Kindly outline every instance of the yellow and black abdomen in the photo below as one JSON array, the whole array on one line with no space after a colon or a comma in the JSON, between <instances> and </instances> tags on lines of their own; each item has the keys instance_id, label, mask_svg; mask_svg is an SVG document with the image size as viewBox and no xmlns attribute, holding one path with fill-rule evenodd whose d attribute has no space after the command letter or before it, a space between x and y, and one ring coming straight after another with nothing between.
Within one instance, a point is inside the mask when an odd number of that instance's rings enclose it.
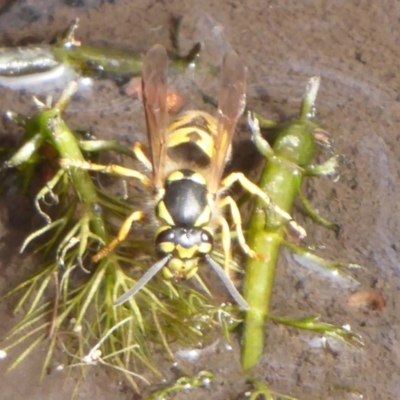
<instances>
[{"instance_id":1,"label":"yellow and black abdomen","mask_svg":"<svg viewBox=\"0 0 400 400\"><path fill-rule=\"evenodd\" d=\"M167 147L170 149L185 143L193 143L209 158L211 158L214 144L214 138L217 134L217 123L214 117L209 114L208 113L196 110L189 110L179 115L172 121L168 127L167 140Z\"/></svg>"}]
</instances>

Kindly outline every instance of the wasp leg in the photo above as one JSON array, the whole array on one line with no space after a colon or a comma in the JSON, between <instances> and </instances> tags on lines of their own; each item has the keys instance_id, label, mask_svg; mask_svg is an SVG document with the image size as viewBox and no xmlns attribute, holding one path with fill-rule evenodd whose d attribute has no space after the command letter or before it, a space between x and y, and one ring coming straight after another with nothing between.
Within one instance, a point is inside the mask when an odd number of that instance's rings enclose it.
<instances>
[{"instance_id":1,"label":"wasp leg","mask_svg":"<svg viewBox=\"0 0 400 400\"><path fill-rule=\"evenodd\" d=\"M265 204L268 208L280 216L289 223L294 230L299 234L300 238L306 238L306 233L304 229L294 221L290 214L283 210L279 207L271 203L269 196L265 193L256 185L246 178L243 173L236 172L229 175L221 181L222 191L232 186L236 182L240 183L242 187L250 193L259 197Z\"/></svg>"},{"instance_id":2,"label":"wasp leg","mask_svg":"<svg viewBox=\"0 0 400 400\"><path fill-rule=\"evenodd\" d=\"M96 262L103 258L113 251L115 247L127 237L131 228L133 222L138 221L144 218L144 213L141 211L135 211L125 220L118 233L117 237L113 240L104 248L99 252L92 257L93 261Z\"/></svg>"},{"instance_id":3,"label":"wasp leg","mask_svg":"<svg viewBox=\"0 0 400 400\"><path fill-rule=\"evenodd\" d=\"M230 264L230 256L231 240L230 229L228 224L224 217L220 216L217 223L222 229L222 243L224 255L224 269L220 268L222 267L208 255L205 256L205 259L214 270L220 278L229 292L236 302L242 309L247 310L249 309L249 305L247 303L238 291L232 281L230 277L230 272L229 268Z\"/></svg>"},{"instance_id":4,"label":"wasp leg","mask_svg":"<svg viewBox=\"0 0 400 400\"><path fill-rule=\"evenodd\" d=\"M222 241L222 245L224 257L224 269L227 275L230 276L230 262L231 256L230 252L231 246L231 237L229 225L224 217L220 216L217 222L218 226L220 226L222 231L221 235Z\"/></svg>"},{"instance_id":5,"label":"wasp leg","mask_svg":"<svg viewBox=\"0 0 400 400\"><path fill-rule=\"evenodd\" d=\"M102 173L121 176L133 178L137 179L145 185L150 187L151 183L148 177L138 171L113 164L108 165L104 165L96 164L89 162L70 159L60 159L60 165L64 168L74 167L85 170L90 171L100 172Z\"/></svg>"},{"instance_id":6,"label":"wasp leg","mask_svg":"<svg viewBox=\"0 0 400 400\"><path fill-rule=\"evenodd\" d=\"M143 146L141 143L137 142L136 142L133 147L133 151L137 159L150 171L153 169L152 164L148 158L145 154L143 150Z\"/></svg>"},{"instance_id":7,"label":"wasp leg","mask_svg":"<svg viewBox=\"0 0 400 400\"><path fill-rule=\"evenodd\" d=\"M245 253L252 258L257 258L260 256L255 252L247 245L242 228L242 221L241 217L240 212L236 203L231 196L227 196L220 200L219 204L221 208L228 206L230 207L230 211L237 235L237 237L239 244ZM227 260L225 258L225 265L227 264Z\"/></svg>"}]
</instances>

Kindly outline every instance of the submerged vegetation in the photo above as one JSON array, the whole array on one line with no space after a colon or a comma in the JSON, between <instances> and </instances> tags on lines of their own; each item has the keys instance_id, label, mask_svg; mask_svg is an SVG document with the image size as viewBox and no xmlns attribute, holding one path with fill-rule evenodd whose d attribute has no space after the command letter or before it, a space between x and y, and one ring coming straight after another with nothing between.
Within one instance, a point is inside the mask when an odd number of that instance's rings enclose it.
<instances>
[{"instance_id":1,"label":"submerged vegetation","mask_svg":"<svg viewBox=\"0 0 400 400\"><path fill-rule=\"evenodd\" d=\"M109 242L113 228L111 221L115 219L121 220L130 212L131 206L127 201L107 193L95 185L89 172L72 167L67 171L59 167L44 187L39 191L34 200L36 209L43 218L46 224L28 236L22 245L22 250L31 247L45 254L43 265L27 280L10 292L6 296L20 295L15 311L27 308L21 321L9 333L2 348L5 353L20 343L26 343L26 348L9 368L15 368L39 344L48 338L49 348L43 367L43 374L49 366L54 349L58 346L71 357L71 362L76 365L102 364L123 372L137 390L137 379L148 381L138 373L145 367L154 373L159 374L152 355L155 347L163 347L168 357L174 358L170 345L171 341L187 345L194 345L206 340L208 335L218 326L227 337L231 328L238 323L234 308L212 305L210 299L195 290L180 284L173 284L158 278L153 280L123 306L113 307L114 302L137 282L127 268L133 264L135 269L146 270L154 252L150 241L143 239L129 239L121 246L96 263L90 258L95 252ZM37 102L41 109L34 116L27 118L9 113L10 118L24 126L25 134L22 146L3 166L3 171L12 168L21 168L22 178L26 172L25 164L34 169L40 147L51 146L57 153L57 157L85 161L81 148L87 153L98 153L105 149L121 150L118 144L112 142L82 141L72 133L61 117L77 85L71 83L56 104L48 108L45 104ZM53 207L46 206L47 199L52 199Z\"/></svg>"},{"instance_id":2,"label":"submerged vegetation","mask_svg":"<svg viewBox=\"0 0 400 400\"><path fill-rule=\"evenodd\" d=\"M270 315L269 308L279 252L282 246L323 266L333 273L353 279L342 270L358 265L326 260L312 253L310 249L287 241L285 237L289 224L281 216L291 214L294 198L299 196L312 219L337 232L338 226L319 216L301 193L301 183L306 176L329 176L335 173L339 160L337 154L321 165L312 164L318 143L330 148L330 136L313 121L319 78L312 78L304 96L299 117L281 125L254 113L249 114L249 123L257 149L265 156L267 161L258 187L272 200L273 207L266 209L262 199L255 200L255 208L248 227L247 243L256 254L266 256L247 258L243 290L250 309L244 314L235 306L213 304L212 299L188 285L164 280L158 274L122 306L115 307L115 302L134 285L154 261L153 232L144 224L132 227L137 230L104 258L94 256L114 237L123 220L132 214L133 203L144 203L143 194L133 191L126 196L117 195L99 186L90 171L77 168L61 168L59 160L73 160L78 163L96 162L102 153L113 151L127 158L135 158L134 152L115 141L87 140L71 131L62 116L77 88L75 82L69 85L55 104L45 104L36 99L37 113L28 117L9 112L6 116L24 129L24 134L21 145L0 169L2 176L12 169L18 172L22 190L26 193L41 164L47 167L46 184L33 196L35 209L44 223L24 240L21 251L31 249L40 256L41 264L31 276L5 296L19 296L14 312L24 310L22 319L7 335L1 349L4 355L16 346L24 345L24 349L8 368L16 368L38 345L47 340L48 350L43 365L43 375L50 366L56 349L61 349L68 357L68 366L104 365L122 373L137 391L141 390L141 382L148 383L153 375L161 375L155 350L162 349L163 358L174 359L174 346L206 343L216 332L228 340L231 330L243 322L242 365L245 371L256 365L263 351L266 321L270 319L285 325L308 330L351 343L360 343L359 337L346 328L322 322L313 316L298 320ZM81 76L138 75L142 67L142 60L127 53L81 45L74 37L78 21L74 21L56 43L41 48L48 56L50 69L66 64ZM206 386L214 376L206 370L193 377L183 376L171 385L151 394L149 398L158 398L185 388ZM179 43L173 38L174 52L169 55L175 67L184 68L196 61L201 46L197 43L186 57L179 57ZM255 390L250 398L292 398L272 392L265 384L254 381ZM24 64L26 68L13 72L8 78L38 73L35 62ZM273 129L278 136L272 147L261 136L260 129ZM223 264L225 255L216 251L213 257ZM195 275L203 289L208 290L201 278ZM3 70L0 64L0 80L7 75ZM0 49L0 61L6 52Z\"/></svg>"},{"instance_id":3,"label":"submerged vegetation","mask_svg":"<svg viewBox=\"0 0 400 400\"><path fill-rule=\"evenodd\" d=\"M76 39L75 35L80 19L75 19L70 24L67 29L56 38L53 44L33 45L21 47L0 48L0 85L18 89L23 89L38 82L55 81L65 78L77 77L127 79L140 75L142 68L142 58L140 54L107 47L96 47L83 44ZM185 56L180 55L179 34L181 19L177 18L172 20L170 36L173 48L169 55L174 68L181 70L194 66L201 50L201 44L196 42Z\"/></svg>"},{"instance_id":4,"label":"submerged vegetation","mask_svg":"<svg viewBox=\"0 0 400 400\"><path fill-rule=\"evenodd\" d=\"M158 343L165 347L170 355L169 343L172 338L180 343L193 344L206 338L207 332L217 323L231 325L232 313L221 319L220 308L212 306L207 298L193 289L156 279L149 284L123 307L113 307L113 303L136 282L126 268L134 262L135 268L145 269L153 251L145 240L130 240L96 264L91 259L92 254L110 240L112 227L110 221L114 218L121 219L129 213L131 206L125 201L109 194L95 186L89 172L74 168L67 172L60 167L35 198L36 209L43 217L46 224L28 236L22 245L22 250L30 246L45 253L44 265L8 295L22 294L15 311L29 307L21 322L10 332L2 349L5 353L21 342L27 343L27 348L13 363L10 368L15 368L42 340L49 339L50 343L43 371L49 366L51 355L56 345L60 345L65 351L83 364L101 363L122 371L136 388L138 375L132 365L143 364L156 372L152 359L151 345ZM51 145L60 158L84 159L81 146L88 152L93 144L96 154L101 148L119 150L119 146L112 142L92 143L81 141L71 132L61 117L75 89L75 85L71 84L56 104L49 108L40 103L42 109L34 116L26 119L11 113L9 117L25 126L24 143L11 159L4 164L3 170L22 167L27 163L33 168L39 147ZM55 211L47 210L46 199L53 199Z\"/></svg>"},{"instance_id":5,"label":"submerged vegetation","mask_svg":"<svg viewBox=\"0 0 400 400\"><path fill-rule=\"evenodd\" d=\"M209 296L185 284L167 281L158 276L122 306L115 306L116 301L133 286L154 261L153 232L147 232L146 224L139 224L136 234L130 236L116 249L101 259L92 258L115 236L116 228L132 211L132 203L140 204L147 201L139 191L122 196L108 191L96 184L90 172L77 168L60 168L59 159L70 159L80 162L97 160L101 153L112 151L129 158L134 156L133 151L114 141L87 140L70 130L62 116L78 86L73 82L68 86L55 104L45 104L36 99L37 113L29 117L8 112L7 117L23 128L24 134L20 145L0 169L1 177L5 178L11 169L17 173L22 191L29 193L28 189L42 166L46 166L45 184L33 197L36 211L42 218L43 224L24 240L21 251L32 249L42 261L31 276L5 296L19 296L14 312L24 310L22 319L8 334L2 344L1 353L4 358L13 347L24 348L8 369L16 368L41 342L48 341L48 350L43 364L42 375L51 367L55 350L59 349L68 356L67 366L83 366L101 364L123 373L136 390L140 390L140 381L148 383L152 375L161 376L154 354L164 354L160 358L175 359L172 345L192 346L207 342L218 331L228 340L230 330L240 322L238 308L222 304L215 306ZM96 65L104 72L110 72L107 66L108 54L126 61L126 54L106 52L107 62L94 61L94 55L100 55L105 50L81 46L72 36L76 26L75 21L55 46L65 46L68 65L79 56L92 67ZM194 62L200 49L196 44L187 57L172 56L173 65L183 68ZM193 387L201 386L206 377L209 381L213 377L205 371L197 378L185 378ZM32 74L33 62L26 69L10 73L12 77ZM185 385L182 379L165 392L177 390ZM128 69L131 75L139 73L131 65ZM78 72L87 76L87 71L80 65ZM140 71L142 63L141 59L135 59ZM200 277L196 275L198 282L207 290ZM180 48L174 40L174 49ZM216 258L223 258L216 252Z\"/></svg>"},{"instance_id":6,"label":"submerged vegetation","mask_svg":"<svg viewBox=\"0 0 400 400\"><path fill-rule=\"evenodd\" d=\"M267 193L273 203L290 214L296 196L300 196L307 212L313 220L336 232L340 229L336 224L326 220L317 213L301 193L302 180L308 176L330 176L335 174L339 159L339 155L334 155L321 165L311 164L316 152L317 144L331 149L331 140L327 132L314 122L315 103L320 81L319 77L315 77L310 80L303 98L299 116L288 122L280 124L265 120L262 116L250 113L248 119L253 141L266 160L259 184L260 188ZM348 342L361 343L359 337L345 327L337 327L327 323L319 322L318 317L309 317L299 320L271 316L269 310L279 253L282 246L299 255L327 269L333 276L341 274L352 281L352 277L343 270L347 268L359 268L356 264L327 260L314 254L310 249L290 242L284 238L287 230L284 220L273 211L263 209L263 204L256 200L248 228L248 244L255 252L269 256L267 260L247 258L243 290L250 307L244 319L242 352L242 366L245 371L256 365L263 352L265 335L265 323L268 318L287 325L312 331ZM260 128L271 129L277 132L276 139L272 147L261 135Z\"/></svg>"}]
</instances>

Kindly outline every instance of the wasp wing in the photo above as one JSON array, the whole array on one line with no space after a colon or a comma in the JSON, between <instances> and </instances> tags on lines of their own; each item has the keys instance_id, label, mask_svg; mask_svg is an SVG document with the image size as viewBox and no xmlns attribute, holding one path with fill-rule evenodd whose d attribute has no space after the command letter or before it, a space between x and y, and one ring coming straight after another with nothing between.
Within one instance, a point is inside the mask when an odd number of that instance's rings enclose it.
<instances>
[{"instance_id":1,"label":"wasp wing","mask_svg":"<svg viewBox=\"0 0 400 400\"><path fill-rule=\"evenodd\" d=\"M224 169L228 152L236 126L238 120L244 110L246 97L245 93L246 89L246 68L238 55L234 52L229 52L224 57L222 67L220 87L218 101L217 134L214 140L214 146L211 158L209 180L207 186L208 190L212 193L217 193Z\"/></svg>"},{"instance_id":2,"label":"wasp wing","mask_svg":"<svg viewBox=\"0 0 400 400\"><path fill-rule=\"evenodd\" d=\"M151 160L153 171L153 182L156 189L162 189L165 176L166 149L167 145L166 137L167 121L167 63L168 59L166 49L161 45L154 45L147 53L144 58L142 69L142 92L146 121L148 137L151 155Z\"/></svg>"}]
</instances>

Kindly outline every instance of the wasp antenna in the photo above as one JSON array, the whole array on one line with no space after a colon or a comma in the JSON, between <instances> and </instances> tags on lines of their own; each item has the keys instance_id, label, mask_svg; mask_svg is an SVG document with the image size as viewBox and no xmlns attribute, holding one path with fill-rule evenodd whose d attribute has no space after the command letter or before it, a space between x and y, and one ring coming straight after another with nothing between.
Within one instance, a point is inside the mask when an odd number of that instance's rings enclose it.
<instances>
[{"instance_id":1,"label":"wasp antenna","mask_svg":"<svg viewBox=\"0 0 400 400\"><path fill-rule=\"evenodd\" d=\"M228 276L219 264L213 260L210 256L206 255L205 258L206 260L217 274L237 304L244 310L249 310L250 307L246 301L237 290Z\"/></svg>"},{"instance_id":2,"label":"wasp antenna","mask_svg":"<svg viewBox=\"0 0 400 400\"><path fill-rule=\"evenodd\" d=\"M116 300L113 304L114 306L118 306L126 302L129 298L133 296L138 292L166 265L172 256L171 253L153 265L137 282L133 287Z\"/></svg>"}]
</instances>

